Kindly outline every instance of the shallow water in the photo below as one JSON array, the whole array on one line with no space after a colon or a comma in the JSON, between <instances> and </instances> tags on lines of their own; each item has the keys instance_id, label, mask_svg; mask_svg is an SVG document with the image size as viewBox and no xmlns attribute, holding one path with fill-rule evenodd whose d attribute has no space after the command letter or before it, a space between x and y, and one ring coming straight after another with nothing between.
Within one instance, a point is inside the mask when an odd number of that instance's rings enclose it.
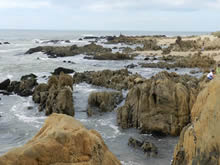
<instances>
[{"instance_id":1,"label":"shallow water","mask_svg":"<svg viewBox=\"0 0 220 165\"><path fill-rule=\"evenodd\" d=\"M38 76L38 82L43 82L48 81L43 76L49 76L54 69L61 66L73 69L78 72L89 71L94 71L106 69L116 70L121 69L130 64L136 64L143 61L144 57L140 56L136 57L135 60L113 61L105 61L89 60L83 59L84 55L79 55L72 57L58 58L54 59L48 58L44 53L37 53L30 55L23 54L30 48L42 45L35 42L38 39L46 40L51 39L70 39L72 43L68 44L64 43L60 43L57 45L73 45L71 44L83 45L88 44L88 41L78 41L78 38L83 37L85 33L80 32L74 33L71 37L71 32L17 31L0 31L0 41L8 41L12 43L9 45L0 45L0 82L8 78L12 80L19 80L22 75L33 73ZM74 94L73 94L75 110L75 118L82 122L87 128L97 130L102 136L109 148L121 161L124 165L166 165L170 164L174 147L177 142L178 138L168 137L161 139L152 137L151 135L140 135L136 129L131 129L123 130L118 127L116 121L116 112L107 113L102 115L95 116L88 118L86 112L88 96L93 91L101 91L112 90L94 86L84 83L74 85ZM21 97L16 95L8 96L0 95L0 122L0 156L10 149L24 144L36 134L42 126L46 118L43 113L38 112L37 105L33 103L31 97ZM153 143L159 148L159 155L155 158L146 157L141 151L128 147L127 143L130 136L140 138L144 138ZM137 67L133 69L129 69L132 73L136 73L140 74L144 77L148 78L163 70L161 69L157 69ZM190 69L178 69L177 73L182 74L189 73ZM63 61L73 61L75 64L64 63ZM100 35L111 35L108 33L101 33L95 32ZM105 47L112 47L118 45L108 45ZM123 91L125 98L127 91ZM116 36L120 32L115 32ZM28 110L31 106L33 109ZM175 71L171 69L169 72ZM85 34L88 35L89 31Z\"/></svg>"}]
</instances>

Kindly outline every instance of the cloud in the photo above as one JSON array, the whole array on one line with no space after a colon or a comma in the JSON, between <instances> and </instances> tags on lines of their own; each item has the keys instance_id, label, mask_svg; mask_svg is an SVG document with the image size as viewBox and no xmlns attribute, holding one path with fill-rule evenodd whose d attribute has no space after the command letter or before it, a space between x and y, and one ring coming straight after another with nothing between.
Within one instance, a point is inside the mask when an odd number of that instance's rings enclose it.
<instances>
[{"instance_id":1,"label":"cloud","mask_svg":"<svg viewBox=\"0 0 220 165\"><path fill-rule=\"evenodd\" d=\"M49 7L51 6L50 1L44 0L46 1L41 0L43 1L37 0L39 1L34 0L36 1L32 0L0 0L0 8L5 9L21 8L28 8L32 9L36 8Z\"/></svg>"},{"instance_id":2,"label":"cloud","mask_svg":"<svg viewBox=\"0 0 220 165\"><path fill-rule=\"evenodd\" d=\"M94 0L93 2L89 1L86 2L88 2L86 6L82 6L86 9L92 11L99 12L103 12L117 10L157 10L164 11L162 10L169 11L167 10L174 11L187 11L214 9L220 8L220 0L147 0L149 1L143 0Z\"/></svg>"}]
</instances>

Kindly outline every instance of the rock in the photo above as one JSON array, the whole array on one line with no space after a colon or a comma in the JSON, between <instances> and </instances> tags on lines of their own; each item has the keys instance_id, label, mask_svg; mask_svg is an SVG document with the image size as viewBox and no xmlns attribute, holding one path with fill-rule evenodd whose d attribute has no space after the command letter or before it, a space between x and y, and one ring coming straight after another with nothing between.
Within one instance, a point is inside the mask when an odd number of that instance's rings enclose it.
<instances>
[{"instance_id":1,"label":"rock","mask_svg":"<svg viewBox=\"0 0 220 165\"><path fill-rule=\"evenodd\" d=\"M8 42L3 42L3 44L11 44Z\"/></svg>"},{"instance_id":2,"label":"rock","mask_svg":"<svg viewBox=\"0 0 220 165\"><path fill-rule=\"evenodd\" d=\"M138 66L136 65L132 63L132 64L127 65L126 68L134 68Z\"/></svg>"},{"instance_id":3,"label":"rock","mask_svg":"<svg viewBox=\"0 0 220 165\"><path fill-rule=\"evenodd\" d=\"M98 39L100 37L92 36L86 36L82 39L87 40L94 39Z\"/></svg>"},{"instance_id":4,"label":"rock","mask_svg":"<svg viewBox=\"0 0 220 165\"><path fill-rule=\"evenodd\" d=\"M146 60L146 61L151 59L148 57L147 57L143 59Z\"/></svg>"},{"instance_id":5,"label":"rock","mask_svg":"<svg viewBox=\"0 0 220 165\"><path fill-rule=\"evenodd\" d=\"M89 130L84 127L80 122L69 116L63 115L53 114L46 120L44 125L34 138L21 147L13 149L4 155L0 157L0 165L10 165L14 164L19 165L25 165L23 164L32 165L38 164L45 165L65 165L69 164L74 165L121 165L120 161L111 153L98 132L94 130Z\"/></svg>"},{"instance_id":6,"label":"rock","mask_svg":"<svg viewBox=\"0 0 220 165\"><path fill-rule=\"evenodd\" d=\"M127 128L134 127L140 129L144 133L150 133L158 135L169 135L178 136L183 127L187 125L190 121L190 111L198 92L198 79L186 75L184 76L180 76L175 73L161 72L148 80L146 80L141 84L137 85L132 88L127 95L125 105L117 109L117 120L119 125L123 128Z\"/></svg>"},{"instance_id":7,"label":"rock","mask_svg":"<svg viewBox=\"0 0 220 165\"><path fill-rule=\"evenodd\" d=\"M48 55L48 57L53 58L59 57L63 57L72 56L80 54L90 55L94 55L102 53L109 53L112 51L111 48L104 48L103 46L92 43L92 44L87 45L80 47L79 47L76 45L62 47L58 46L42 46L34 48L29 49L25 54L30 54L38 52L42 52Z\"/></svg>"},{"instance_id":8,"label":"rock","mask_svg":"<svg viewBox=\"0 0 220 165\"><path fill-rule=\"evenodd\" d=\"M14 92L14 93L19 95L22 96L26 97L32 95L33 91L33 88L37 85L38 85L36 77L37 77L36 75L32 74L28 75L26 75L21 77L20 81L12 81L7 87L7 92L10 92L8 93Z\"/></svg>"},{"instance_id":9,"label":"rock","mask_svg":"<svg viewBox=\"0 0 220 165\"><path fill-rule=\"evenodd\" d=\"M7 88L10 84L10 81L11 80L8 79L4 80L4 81L0 83L0 90L7 90Z\"/></svg>"},{"instance_id":10,"label":"rock","mask_svg":"<svg viewBox=\"0 0 220 165\"><path fill-rule=\"evenodd\" d=\"M72 92L71 88L67 87L62 88L58 90L53 86L54 87L50 88L48 97L46 103L46 107L45 114L48 115L52 114L53 113L57 113L66 114L72 116L74 116L74 110L73 101Z\"/></svg>"},{"instance_id":11,"label":"rock","mask_svg":"<svg viewBox=\"0 0 220 165\"><path fill-rule=\"evenodd\" d=\"M220 135L219 131L220 119L220 114L219 112L220 106L218 98L220 98L220 78L218 75L216 78L207 84L207 85L199 94L191 112L191 123L184 128L181 133L179 141L175 149L174 156L172 164L177 165L181 164L183 165L188 164L215 165L219 164L220 160L220 140L219 142Z\"/></svg>"},{"instance_id":12,"label":"rock","mask_svg":"<svg viewBox=\"0 0 220 165\"><path fill-rule=\"evenodd\" d=\"M43 111L45 108L45 115L49 115L53 113L59 113L66 114L74 117L73 95L72 97L73 90L72 92L73 81L72 77L61 72L61 73L58 77L54 75L50 77L47 84L40 84L36 86L33 93L33 97L32 97L34 102L39 104L39 108L38 106L39 111Z\"/></svg>"},{"instance_id":13,"label":"rock","mask_svg":"<svg viewBox=\"0 0 220 165\"><path fill-rule=\"evenodd\" d=\"M84 39L80 38L77 40L81 41Z\"/></svg>"},{"instance_id":14,"label":"rock","mask_svg":"<svg viewBox=\"0 0 220 165\"><path fill-rule=\"evenodd\" d=\"M202 56L198 54L196 54L196 55L184 57L177 56L175 57L171 57L173 58L169 60L169 58L160 58L160 60L167 61L173 61L173 63L161 62L161 61L157 63L141 63L139 64L143 67L150 68L199 68L203 69L212 68L214 67L216 63L214 59L211 57L206 56Z\"/></svg>"},{"instance_id":15,"label":"rock","mask_svg":"<svg viewBox=\"0 0 220 165\"><path fill-rule=\"evenodd\" d=\"M129 146L140 149L148 156L156 156L158 154L158 150L156 146L153 143L145 141L138 140L131 137L130 136L128 143Z\"/></svg>"},{"instance_id":16,"label":"rock","mask_svg":"<svg viewBox=\"0 0 220 165\"><path fill-rule=\"evenodd\" d=\"M29 106L28 105L27 110L31 110L35 107L32 106Z\"/></svg>"},{"instance_id":17,"label":"rock","mask_svg":"<svg viewBox=\"0 0 220 165\"><path fill-rule=\"evenodd\" d=\"M92 84L98 86L107 87L105 88L110 88L118 90L125 89L129 89L136 85L134 81L137 78L142 76L138 75L139 74L130 75L127 69L122 69L120 70L113 71L109 70L98 71L96 72L92 71L88 71L81 73L75 73L73 77L73 82L76 83L87 82L85 83Z\"/></svg>"},{"instance_id":18,"label":"rock","mask_svg":"<svg viewBox=\"0 0 220 165\"><path fill-rule=\"evenodd\" d=\"M105 112L109 112L113 111L116 106L123 100L123 96L121 92L93 92L89 95L88 102L88 107L87 111L89 116L92 116L93 114L97 114L97 112L101 112L99 113Z\"/></svg>"},{"instance_id":19,"label":"rock","mask_svg":"<svg viewBox=\"0 0 220 165\"><path fill-rule=\"evenodd\" d=\"M52 74L56 75L60 75L61 71L62 72L66 74L72 73L76 72L72 69L65 68L61 67L57 67L59 68L56 68Z\"/></svg>"}]
</instances>

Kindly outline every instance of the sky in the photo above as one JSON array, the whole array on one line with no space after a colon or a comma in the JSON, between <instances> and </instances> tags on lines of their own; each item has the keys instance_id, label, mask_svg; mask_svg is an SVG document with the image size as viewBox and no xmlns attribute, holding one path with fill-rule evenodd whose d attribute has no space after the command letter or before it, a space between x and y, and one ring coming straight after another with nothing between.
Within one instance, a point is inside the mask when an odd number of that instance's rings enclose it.
<instances>
[{"instance_id":1,"label":"sky","mask_svg":"<svg viewBox=\"0 0 220 165\"><path fill-rule=\"evenodd\" d=\"M0 29L40 29L63 30L125 30L132 31L130 30L141 31L215 31L220 30L220 0L0 0Z\"/></svg>"}]
</instances>

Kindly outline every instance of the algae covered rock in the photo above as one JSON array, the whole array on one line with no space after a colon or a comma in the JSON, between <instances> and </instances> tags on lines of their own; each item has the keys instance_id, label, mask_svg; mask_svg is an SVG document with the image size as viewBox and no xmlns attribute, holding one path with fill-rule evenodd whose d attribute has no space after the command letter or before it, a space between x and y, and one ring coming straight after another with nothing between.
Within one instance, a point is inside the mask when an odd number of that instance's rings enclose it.
<instances>
[{"instance_id":1,"label":"algae covered rock","mask_svg":"<svg viewBox=\"0 0 220 165\"><path fill-rule=\"evenodd\" d=\"M84 127L80 122L76 120L72 117L60 114L53 114L46 120L44 125L38 133L28 142L22 146L14 149L10 151L4 155L0 157L0 164L3 165L53 165L65 165L69 164L74 165L121 165L120 161L110 152L108 148L105 144L99 133L94 130L89 130Z\"/></svg>"}]
</instances>

